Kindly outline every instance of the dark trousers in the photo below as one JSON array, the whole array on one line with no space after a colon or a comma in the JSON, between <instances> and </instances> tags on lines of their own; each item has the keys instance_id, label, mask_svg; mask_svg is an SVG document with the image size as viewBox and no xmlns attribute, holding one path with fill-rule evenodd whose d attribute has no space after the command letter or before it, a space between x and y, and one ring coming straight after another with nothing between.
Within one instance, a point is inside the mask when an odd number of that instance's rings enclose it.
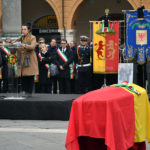
<instances>
[{"instance_id":1,"label":"dark trousers","mask_svg":"<svg viewBox=\"0 0 150 150\"><path fill-rule=\"evenodd\" d=\"M24 92L31 94L33 90L34 80L34 76L24 76L20 79L22 79L22 91L26 91Z\"/></svg>"},{"instance_id":2,"label":"dark trousers","mask_svg":"<svg viewBox=\"0 0 150 150\"><path fill-rule=\"evenodd\" d=\"M8 78L1 79L3 80L3 86L2 91L3 93L7 93L8 91Z\"/></svg>"},{"instance_id":3,"label":"dark trousers","mask_svg":"<svg viewBox=\"0 0 150 150\"><path fill-rule=\"evenodd\" d=\"M36 82L35 84L34 82L35 88L35 93L40 93L40 86L38 82Z\"/></svg>"},{"instance_id":4,"label":"dark trousers","mask_svg":"<svg viewBox=\"0 0 150 150\"><path fill-rule=\"evenodd\" d=\"M71 93L70 84L70 79L68 78L59 78L59 93L62 94L70 94Z\"/></svg>"},{"instance_id":5,"label":"dark trousers","mask_svg":"<svg viewBox=\"0 0 150 150\"><path fill-rule=\"evenodd\" d=\"M58 77L57 76L54 76L50 77L50 89L54 91L52 92L55 94L57 94L57 85Z\"/></svg>"},{"instance_id":6,"label":"dark trousers","mask_svg":"<svg viewBox=\"0 0 150 150\"><path fill-rule=\"evenodd\" d=\"M78 90L79 95L80 94L88 92L91 90L91 77L92 79L91 75L91 71L90 70L85 72L79 71L78 74L78 88L77 86Z\"/></svg>"},{"instance_id":7,"label":"dark trousers","mask_svg":"<svg viewBox=\"0 0 150 150\"><path fill-rule=\"evenodd\" d=\"M137 76L137 84L142 87L145 88L146 82L146 65L145 64L143 65L138 65L137 68L138 68L137 71L138 69Z\"/></svg>"},{"instance_id":8,"label":"dark trousers","mask_svg":"<svg viewBox=\"0 0 150 150\"><path fill-rule=\"evenodd\" d=\"M49 84L39 84L39 93L51 93L51 92Z\"/></svg>"},{"instance_id":9,"label":"dark trousers","mask_svg":"<svg viewBox=\"0 0 150 150\"><path fill-rule=\"evenodd\" d=\"M71 85L71 92L72 94L76 93L76 90L75 79L71 79L70 81Z\"/></svg>"}]
</instances>

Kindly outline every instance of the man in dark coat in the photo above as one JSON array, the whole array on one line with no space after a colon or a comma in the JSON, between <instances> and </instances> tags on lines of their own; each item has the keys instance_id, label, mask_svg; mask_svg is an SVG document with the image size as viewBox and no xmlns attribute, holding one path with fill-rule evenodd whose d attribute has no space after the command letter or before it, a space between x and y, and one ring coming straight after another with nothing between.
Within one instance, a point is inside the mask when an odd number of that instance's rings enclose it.
<instances>
[{"instance_id":1,"label":"man in dark coat","mask_svg":"<svg viewBox=\"0 0 150 150\"><path fill-rule=\"evenodd\" d=\"M70 69L69 65L72 63L73 59L73 54L69 47L67 47L67 42L64 38L62 41L61 39L61 46L57 51L56 59L54 60L58 60L56 62L59 69L59 93L62 94L69 94L71 92L70 85Z\"/></svg>"},{"instance_id":2,"label":"man in dark coat","mask_svg":"<svg viewBox=\"0 0 150 150\"><path fill-rule=\"evenodd\" d=\"M48 49L48 52L49 54L52 58L52 64L50 65L56 65L56 62L54 62L58 60L55 60L56 54L57 54L57 50L56 39L51 39L50 45ZM57 87L58 75L57 74L53 75L51 73L50 82L50 87L52 91L53 89L53 93L56 94L57 94Z\"/></svg>"}]
</instances>

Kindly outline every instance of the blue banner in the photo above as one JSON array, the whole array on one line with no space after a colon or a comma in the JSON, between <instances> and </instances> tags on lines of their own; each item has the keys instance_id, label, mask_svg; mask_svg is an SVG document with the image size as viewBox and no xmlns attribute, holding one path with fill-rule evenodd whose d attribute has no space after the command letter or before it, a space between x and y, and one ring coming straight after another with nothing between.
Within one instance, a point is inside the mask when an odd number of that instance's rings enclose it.
<instances>
[{"instance_id":1,"label":"blue banner","mask_svg":"<svg viewBox=\"0 0 150 150\"><path fill-rule=\"evenodd\" d=\"M142 64L144 64L146 61L146 51L150 59L150 51L149 53L150 45L150 11L149 13L146 9L144 12L144 17L143 19L139 19L137 16L137 11L133 12L127 11L126 14L126 27L127 25L126 32L126 57L130 60L132 60L136 55L137 57L137 63Z\"/></svg>"}]
</instances>

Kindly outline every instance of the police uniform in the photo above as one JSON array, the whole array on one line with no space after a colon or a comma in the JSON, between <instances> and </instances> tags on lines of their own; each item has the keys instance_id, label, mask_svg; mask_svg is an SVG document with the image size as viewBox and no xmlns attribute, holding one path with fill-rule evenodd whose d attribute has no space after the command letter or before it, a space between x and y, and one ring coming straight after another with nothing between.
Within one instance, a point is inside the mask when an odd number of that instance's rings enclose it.
<instances>
[{"instance_id":1,"label":"police uniform","mask_svg":"<svg viewBox=\"0 0 150 150\"><path fill-rule=\"evenodd\" d=\"M91 87L90 88L91 82L91 73L92 73L91 69L90 56L91 56L90 47L87 45L83 46L85 45L79 45L77 48L76 52L75 53L76 72L76 76L78 84L77 89L78 87L78 93L85 93L89 91L90 91ZM87 41L88 39L88 37L84 36L80 36L80 40Z\"/></svg>"}]
</instances>

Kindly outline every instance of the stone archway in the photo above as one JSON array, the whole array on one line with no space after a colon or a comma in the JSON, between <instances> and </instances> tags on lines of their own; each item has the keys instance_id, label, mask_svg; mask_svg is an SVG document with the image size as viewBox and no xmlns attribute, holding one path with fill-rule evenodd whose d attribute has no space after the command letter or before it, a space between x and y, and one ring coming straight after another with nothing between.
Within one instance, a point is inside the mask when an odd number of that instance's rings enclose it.
<instances>
[{"instance_id":1,"label":"stone archway","mask_svg":"<svg viewBox=\"0 0 150 150\"><path fill-rule=\"evenodd\" d=\"M140 7L140 0L128 0L128 1L132 6L134 9L138 9L136 8ZM149 0L143 0L143 5L144 5L146 9L150 9L150 4Z\"/></svg>"},{"instance_id":2,"label":"stone archway","mask_svg":"<svg viewBox=\"0 0 150 150\"><path fill-rule=\"evenodd\" d=\"M61 1L59 0L55 0L55 2L54 2L51 0L45 0L53 9L56 15L58 23L59 29L63 29L62 22L62 20L61 13L62 15L61 10L62 10L61 5Z\"/></svg>"},{"instance_id":3,"label":"stone archway","mask_svg":"<svg viewBox=\"0 0 150 150\"><path fill-rule=\"evenodd\" d=\"M73 3L72 7L70 8L69 15L67 23L67 29L73 29L74 27L73 21L74 22L73 20L76 18L76 12L78 11L76 11L79 7L84 1L85 0L74 0Z\"/></svg>"},{"instance_id":4,"label":"stone archway","mask_svg":"<svg viewBox=\"0 0 150 150\"><path fill-rule=\"evenodd\" d=\"M45 39L48 44L52 38L56 38L57 41L60 41L60 34L58 30L60 28L61 28L60 20L60 16L57 10L56 8L55 10L55 6L53 2L54 1L39 0L25 0L27 1L22 0L22 23L31 23L32 27L32 34L33 34L37 37L37 41L40 37L46 38Z\"/></svg>"},{"instance_id":5,"label":"stone archway","mask_svg":"<svg viewBox=\"0 0 150 150\"><path fill-rule=\"evenodd\" d=\"M123 0L119 3L118 4L116 0L112 0L108 2L107 4L105 0L98 1L100 0L84 0L77 6L71 21L69 23L71 28L76 29L76 35L75 40L76 38L78 43L79 39L79 36L83 34L88 36L89 38L90 36L90 25L89 21L96 20L102 16L105 15L105 9L108 8L110 9L110 13L122 13L122 10L125 9L133 9L133 8L130 3L126 0L126 1ZM115 5L113 6L112 7L112 2ZM76 24L74 27L74 22L76 22Z\"/></svg>"},{"instance_id":6,"label":"stone archway","mask_svg":"<svg viewBox=\"0 0 150 150\"><path fill-rule=\"evenodd\" d=\"M76 20L77 15L75 15L79 12L77 11L80 5L84 2L86 1L84 0L73 0L75 1L71 4L73 4L70 10L69 17L67 23L67 29L74 29L75 28L74 23L75 18ZM140 7L140 0L125 0L129 2L129 3L133 8L134 9L138 9L136 8ZM146 9L150 9L150 4L149 0L143 0L143 5L144 5Z\"/></svg>"},{"instance_id":7,"label":"stone archway","mask_svg":"<svg viewBox=\"0 0 150 150\"><path fill-rule=\"evenodd\" d=\"M79 9L82 4L86 4L87 1L89 1L89 0L72 0L68 1L69 0L64 0L64 23L66 30L66 36L68 40L69 38L68 42L69 41L77 39L75 37L76 29L76 25L75 23L78 17L78 13L80 12L80 9ZM52 7L56 15L58 21L59 31L62 35L62 37L64 37L63 34L64 33L62 21L62 0L55 0L55 2L52 0L43 0L45 1ZM126 3L131 6L130 9L136 9L138 8L140 4L139 3L140 0L121 0L121 3ZM143 4L144 4L146 9L150 8L149 0L143 0ZM108 4L104 1L102 0L98 2L101 2L103 5ZM92 2L92 0L91 0L91 4ZM94 11L96 10L94 9L93 9ZM103 11L104 13L104 10Z\"/></svg>"}]
</instances>

